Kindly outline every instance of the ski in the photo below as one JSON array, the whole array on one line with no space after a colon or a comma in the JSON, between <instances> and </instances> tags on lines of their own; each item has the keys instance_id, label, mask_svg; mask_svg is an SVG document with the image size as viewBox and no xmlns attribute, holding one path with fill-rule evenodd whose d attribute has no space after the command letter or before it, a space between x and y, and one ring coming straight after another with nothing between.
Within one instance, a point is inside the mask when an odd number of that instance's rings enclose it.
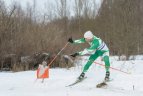
<instances>
[{"instance_id":1,"label":"ski","mask_svg":"<svg viewBox=\"0 0 143 96\"><path fill-rule=\"evenodd\" d=\"M73 83L66 86L67 87L73 86L81 82L88 77L84 77L83 79L78 79Z\"/></svg>"}]
</instances>

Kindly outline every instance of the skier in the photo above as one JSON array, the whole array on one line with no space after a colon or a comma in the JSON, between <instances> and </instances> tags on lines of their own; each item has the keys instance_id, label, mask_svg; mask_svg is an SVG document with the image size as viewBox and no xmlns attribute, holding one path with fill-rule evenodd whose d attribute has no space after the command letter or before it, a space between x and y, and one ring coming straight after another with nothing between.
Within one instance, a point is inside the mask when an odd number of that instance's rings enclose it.
<instances>
[{"instance_id":1,"label":"skier","mask_svg":"<svg viewBox=\"0 0 143 96\"><path fill-rule=\"evenodd\" d=\"M106 72L104 80L107 81L109 81L110 73L110 69L109 71L110 67L109 54L109 50L105 43L99 38L96 37L96 35L95 37L91 31L87 31L86 33L85 31L84 38L82 38L78 40L74 40L71 38L68 39L68 42L75 44L88 42L90 46L89 48L85 48L83 51L74 53L75 54L71 54L70 56L75 57L79 55L91 54L88 61L87 62L84 67L82 72L78 78L80 80L82 80L84 78L85 74L93 62L100 56L101 56L105 63L105 66Z\"/></svg>"}]
</instances>

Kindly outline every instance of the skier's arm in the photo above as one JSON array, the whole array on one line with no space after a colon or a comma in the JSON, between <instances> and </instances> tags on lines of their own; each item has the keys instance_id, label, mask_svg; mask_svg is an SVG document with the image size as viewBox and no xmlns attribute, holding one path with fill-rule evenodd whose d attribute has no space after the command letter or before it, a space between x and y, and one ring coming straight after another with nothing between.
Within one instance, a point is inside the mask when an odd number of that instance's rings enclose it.
<instances>
[{"instance_id":1,"label":"skier's arm","mask_svg":"<svg viewBox=\"0 0 143 96\"><path fill-rule=\"evenodd\" d=\"M72 43L76 44L85 43L85 41L86 43L85 38L80 38L82 39L74 40L74 42Z\"/></svg>"},{"instance_id":2,"label":"skier's arm","mask_svg":"<svg viewBox=\"0 0 143 96\"><path fill-rule=\"evenodd\" d=\"M93 43L90 47L83 50L84 51L79 52L79 55L82 55L95 53L95 52L99 45L99 41L93 41Z\"/></svg>"}]
</instances>

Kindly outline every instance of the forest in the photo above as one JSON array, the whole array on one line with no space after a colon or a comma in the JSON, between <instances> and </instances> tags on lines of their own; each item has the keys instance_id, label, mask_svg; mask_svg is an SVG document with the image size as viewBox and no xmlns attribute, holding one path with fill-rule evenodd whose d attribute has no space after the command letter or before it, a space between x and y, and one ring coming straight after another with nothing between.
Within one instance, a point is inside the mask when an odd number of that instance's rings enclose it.
<instances>
[{"instance_id":1,"label":"forest","mask_svg":"<svg viewBox=\"0 0 143 96\"><path fill-rule=\"evenodd\" d=\"M53 56L58 53L61 49L67 42L68 38L73 37L71 38L76 39L83 38L84 33L89 30L93 32L97 37L99 37L106 43L110 50L110 55L115 55L120 56L124 55L128 58L132 55L139 55L143 54L143 17L143 0L103 0L100 9L98 4L95 1L97 0L91 0L91 2L88 0L75 0L73 8L74 16L71 16L67 4L68 0L61 0L58 2L56 2L56 6L45 6L46 12L38 12L36 9L36 4L35 0L33 0L34 4L32 6L28 4L24 10L19 3L13 2L10 6L6 7L5 0L0 0L0 69L5 68L10 68L10 70L16 70L17 65L19 70L26 70L33 69L37 63L41 62L43 58L45 59L45 55L48 56L46 59L50 61ZM82 50L86 47L88 47L88 43L74 46L70 45L64 51L61 55L66 54L70 54ZM22 58L27 57L25 56L29 56L29 58L34 58L34 61L31 60L28 66L22 65ZM55 66L58 67L62 65L58 61L61 57L60 56L58 60L57 58L58 65L55 62Z\"/></svg>"}]
</instances>

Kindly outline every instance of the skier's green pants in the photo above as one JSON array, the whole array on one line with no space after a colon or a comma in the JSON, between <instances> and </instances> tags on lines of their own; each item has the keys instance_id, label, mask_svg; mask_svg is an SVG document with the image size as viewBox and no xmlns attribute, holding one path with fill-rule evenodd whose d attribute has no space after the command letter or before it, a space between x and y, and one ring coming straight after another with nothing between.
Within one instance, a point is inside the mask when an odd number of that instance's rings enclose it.
<instances>
[{"instance_id":1,"label":"skier's green pants","mask_svg":"<svg viewBox=\"0 0 143 96\"><path fill-rule=\"evenodd\" d=\"M103 56L104 53L108 51L97 50L94 54L90 56L88 61L84 67L83 72L87 72L87 71L91 65L99 56ZM110 65L109 57L110 56L106 55L103 57L104 63L105 61L105 66L106 72L109 71Z\"/></svg>"}]
</instances>

